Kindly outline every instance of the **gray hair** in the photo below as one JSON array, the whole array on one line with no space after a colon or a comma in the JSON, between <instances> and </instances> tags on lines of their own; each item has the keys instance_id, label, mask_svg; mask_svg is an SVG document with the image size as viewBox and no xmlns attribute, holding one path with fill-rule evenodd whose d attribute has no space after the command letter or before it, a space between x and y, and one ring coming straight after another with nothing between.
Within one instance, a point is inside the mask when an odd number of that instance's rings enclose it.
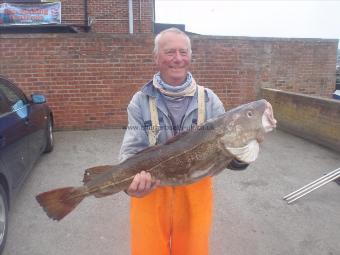
<instances>
[{"instance_id":1,"label":"gray hair","mask_svg":"<svg viewBox=\"0 0 340 255\"><path fill-rule=\"evenodd\" d=\"M188 51L190 56L192 53L191 47L191 43L190 39L187 35L186 33L179 29L174 27L172 27L162 31L158 34L157 35L154 40L154 48L153 52L155 56L156 55L159 53L159 42L162 36L167 33L170 32L181 35L183 35L187 41L188 45Z\"/></svg>"}]
</instances>

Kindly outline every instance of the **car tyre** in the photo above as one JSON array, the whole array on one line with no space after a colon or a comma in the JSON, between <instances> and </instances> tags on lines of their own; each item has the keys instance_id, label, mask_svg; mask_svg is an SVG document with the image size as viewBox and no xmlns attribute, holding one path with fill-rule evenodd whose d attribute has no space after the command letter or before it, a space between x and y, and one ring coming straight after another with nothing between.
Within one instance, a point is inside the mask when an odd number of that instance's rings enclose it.
<instances>
[{"instance_id":1,"label":"car tyre","mask_svg":"<svg viewBox=\"0 0 340 255\"><path fill-rule=\"evenodd\" d=\"M46 128L46 146L44 152L47 153L51 152L53 149L54 143L53 128L53 124L51 118L49 116Z\"/></svg>"},{"instance_id":2,"label":"car tyre","mask_svg":"<svg viewBox=\"0 0 340 255\"><path fill-rule=\"evenodd\" d=\"M8 223L8 201L7 196L1 184L0 185L0 254L1 254L5 246L6 241L7 237Z\"/></svg>"}]
</instances>

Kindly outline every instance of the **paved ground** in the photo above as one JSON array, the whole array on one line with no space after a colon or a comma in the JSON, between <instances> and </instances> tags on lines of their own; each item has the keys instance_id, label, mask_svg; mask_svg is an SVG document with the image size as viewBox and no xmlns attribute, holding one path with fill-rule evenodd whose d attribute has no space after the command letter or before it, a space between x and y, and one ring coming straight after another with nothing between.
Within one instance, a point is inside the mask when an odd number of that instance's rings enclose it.
<instances>
[{"instance_id":1,"label":"paved ground","mask_svg":"<svg viewBox=\"0 0 340 255\"><path fill-rule=\"evenodd\" d=\"M258 160L249 167L247 171L223 171L215 180L216 197L214 223L211 241L211 255L218 255L335 255L340 254L340 186L333 182L314 192L292 205L288 205L280 198L330 171L340 167L340 154L279 131L269 135L263 144ZM26 182L11 211L8 241L3 255L91 255L95 254L106 255L120 255L129 254L128 197L123 193L101 199L89 198L83 201L77 209L60 222L50 221L36 202L34 197L37 193L58 187L80 185L84 168L97 165L115 163L123 134L121 130L97 130L93 131L56 132L55 150L40 160Z\"/></svg>"}]
</instances>

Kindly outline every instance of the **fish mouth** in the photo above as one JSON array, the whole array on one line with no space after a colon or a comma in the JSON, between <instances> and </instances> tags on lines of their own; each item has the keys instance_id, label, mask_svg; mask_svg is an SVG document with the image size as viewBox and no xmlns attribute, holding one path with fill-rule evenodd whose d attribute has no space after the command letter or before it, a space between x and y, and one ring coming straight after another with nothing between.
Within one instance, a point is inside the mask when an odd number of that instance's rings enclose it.
<instances>
[{"instance_id":1,"label":"fish mouth","mask_svg":"<svg viewBox=\"0 0 340 255\"><path fill-rule=\"evenodd\" d=\"M246 163L250 163L254 161L255 161L258 156L259 152L259 147L260 147L259 143L263 142L265 134L271 131L275 128L277 124L277 120L274 118L273 109L271 105L268 101L265 101L265 107L264 111L262 115L262 128L259 128L259 129L256 135L253 140L249 141L245 146L241 147L229 147L225 144L225 149L228 151L239 160Z\"/></svg>"},{"instance_id":2,"label":"fish mouth","mask_svg":"<svg viewBox=\"0 0 340 255\"><path fill-rule=\"evenodd\" d=\"M227 147L226 149L239 160L246 163L250 163L255 161L258 156L259 152L259 144L257 140L251 140L247 145L242 147L234 148Z\"/></svg>"},{"instance_id":3,"label":"fish mouth","mask_svg":"<svg viewBox=\"0 0 340 255\"><path fill-rule=\"evenodd\" d=\"M268 102L266 102L266 104L264 112L262 116L262 125L265 133L272 131L275 127L276 129L277 120L274 118L273 109L270 103Z\"/></svg>"}]
</instances>

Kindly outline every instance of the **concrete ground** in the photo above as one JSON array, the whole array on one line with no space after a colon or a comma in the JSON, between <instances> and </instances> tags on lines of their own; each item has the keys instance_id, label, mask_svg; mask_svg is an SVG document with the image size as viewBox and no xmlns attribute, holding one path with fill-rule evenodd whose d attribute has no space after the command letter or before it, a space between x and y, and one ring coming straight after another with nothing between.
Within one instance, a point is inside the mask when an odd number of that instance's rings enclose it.
<instances>
[{"instance_id":1,"label":"concrete ground","mask_svg":"<svg viewBox=\"0 0 340 255\"><path fill-rule=\"evenodd\" d=\"M315 191L291 205L282 200L283 196L320 177L324 174L340 167L340 154L280 131L276 131L268 135L262 146L259 158L245 171L225 171L215 178L215 199L214 222L211 239L211 255L218 255L329 255L340 254L340 186L333 182ZM99 199L91 197L84 200L73 212L59 223L48 218L35 200L35 194L59 187L80 185L84 169L98 165L115 163L123 135L123 130L95 130L91 131L55 132L55 150L51 153L43 156L32 171L15 202L11 210L7 245L3 255L89 255L98 254L102 255L129 254L129 219L128 214L129 198L123 193Z\"/></svg>"}]
</instances>

